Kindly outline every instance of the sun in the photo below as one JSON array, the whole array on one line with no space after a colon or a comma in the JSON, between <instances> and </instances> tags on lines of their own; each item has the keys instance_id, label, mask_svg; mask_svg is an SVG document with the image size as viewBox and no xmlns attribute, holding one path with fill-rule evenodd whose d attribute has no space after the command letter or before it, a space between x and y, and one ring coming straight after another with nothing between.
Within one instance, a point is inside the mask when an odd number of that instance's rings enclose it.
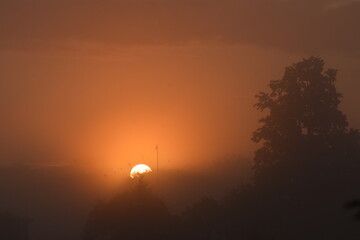
<instances>
[{"instance_id":1,"label":"sun","mask_svg":"<svg viewBox=\"0 0 360 240\"><path fill-rule=\"evenodd\" d=\"M140 176L144 174L148 173L152 171L150 167L144 164L139 164L135 166L131 169L130 173L130 177L132 178L136 178L134 177Z\"/></svg>"}]
</instances>

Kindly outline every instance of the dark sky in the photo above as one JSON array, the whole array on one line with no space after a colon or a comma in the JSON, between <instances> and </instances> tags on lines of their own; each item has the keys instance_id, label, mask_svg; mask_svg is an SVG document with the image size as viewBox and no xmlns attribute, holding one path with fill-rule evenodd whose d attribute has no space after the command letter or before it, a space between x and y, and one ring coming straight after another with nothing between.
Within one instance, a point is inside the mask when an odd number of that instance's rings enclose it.
<instances>
[{"instance_id":1,"label":"dark sky","mask_svg":"<svg viewBox=\"0 0 360 240\"><path fill-rule=\"evenodd\" d=\"M353 127L360 127L360 113L358 109L360 82L360 1L288 0L113 0L0 0L0 61L1 161L21 161L44 164L80 163L89 165L94 164L112 168L128 168L128 163L146 162L150 165L154 163L154 146L159 143L164 164L168 168L188 166L198 159L207 159L230 154L239 154L250 158L256 146L250 140L252 131L257 127L257 120L261 115L252 107L255 102L254 94L265 89L268 82L273 79L281 78L284 67L311 55L320 56L325 59L327 66L339 69L337 88L344 94L342 108Z\"/></svg>"},{"instance_id":2,"label":"dark sky","mask_svg":"<svg viewBox=\"0 0 360 240\"><path fill-rule=\"evenodd\" d=\"M101 1L97 0L54 0L50 1L40 0L1 0L1 49L30 49L75 48L95 44L117 47L124 47L142 45L148 46L181 45L192 43L209 43L230 45L247 44L263 47L270 47L292 52L309 53L337 52L352 56L359 56L359 34L358 27L360 2L355 0L328 1L324 0L277 0L273 1L263 0L185 0L181 1L173 0L140 0L136 1L112 0Z\"/></svg>"}]
</instances>

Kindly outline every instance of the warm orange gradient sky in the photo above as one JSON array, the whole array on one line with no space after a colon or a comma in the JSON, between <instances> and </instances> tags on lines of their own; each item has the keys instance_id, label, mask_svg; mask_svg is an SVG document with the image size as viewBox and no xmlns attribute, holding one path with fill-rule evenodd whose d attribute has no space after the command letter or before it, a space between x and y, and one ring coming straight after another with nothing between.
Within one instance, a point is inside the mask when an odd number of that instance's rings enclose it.
<instances>
[{"instance_id":1,"label":"warm orange gradient sky","mask_svg":"<svg viewBox=\"0 0 360 240\"><path fill-rule=\"evenodd\" d=\"M159 144L163 168L178 168L230 154L239 154L250 158L256 146L249 140L261 115L252 107L255 102L254 94L265 89L269 80L281 77L284 67L309 55L319 55L325 59L328 67L339 68L338 88L344 95L342 107L353 127L360 127L360 113L357 106L360 72L360 31L356 25L360 20L360 1L296 0L210 0L140 0L136 1L88 0L0 0L0 61L1 161L21 161L44 164L75 163L100 165L127 172L130 164L142 162L152 165L155 160L155 145Z\"/></svg>"}]
</instances>

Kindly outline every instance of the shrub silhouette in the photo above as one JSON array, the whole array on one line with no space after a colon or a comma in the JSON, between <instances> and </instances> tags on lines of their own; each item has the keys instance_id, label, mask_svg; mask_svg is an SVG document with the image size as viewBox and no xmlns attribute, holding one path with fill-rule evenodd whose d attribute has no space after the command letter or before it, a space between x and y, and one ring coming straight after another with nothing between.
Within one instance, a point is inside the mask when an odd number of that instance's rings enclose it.
<instances>
[{"instance_id":1,"label":"shrub silhouette","mask_svg":"<svg viewBox=\"0 0 360 240\"><path fill-rule=\"evenodd\" d=\"M127 191L120 193L110 200L106 202L99 202L91 212L85 229L83 240L102 239L109 239L113 240L124 239L129 240L134 239L138 240L149 239L174 239L172 235L173 233L174 223L176 220L170 213L162 200L155 195L140 177L133 180L131 189Z\"/></svg>"}]
</instances>

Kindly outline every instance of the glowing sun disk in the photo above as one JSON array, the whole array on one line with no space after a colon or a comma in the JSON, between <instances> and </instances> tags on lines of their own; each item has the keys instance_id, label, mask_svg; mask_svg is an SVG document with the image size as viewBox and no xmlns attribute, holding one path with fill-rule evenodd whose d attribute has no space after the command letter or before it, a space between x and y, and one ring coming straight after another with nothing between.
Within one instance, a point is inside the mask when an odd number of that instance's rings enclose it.
<instances>
[{"instance_id":1,"label":"glowing sun disk","mask_svg":"<svg viewBox=\"0 0 360 240\"><path fill-rule=\"evenodd\" d=\"M136 176L140 176L140 175L148 173L152 171L150 167L144 164L139 164L135 166L131 169L130 176L131 178L135 178Z\"/></svg>"}]
</instances>

